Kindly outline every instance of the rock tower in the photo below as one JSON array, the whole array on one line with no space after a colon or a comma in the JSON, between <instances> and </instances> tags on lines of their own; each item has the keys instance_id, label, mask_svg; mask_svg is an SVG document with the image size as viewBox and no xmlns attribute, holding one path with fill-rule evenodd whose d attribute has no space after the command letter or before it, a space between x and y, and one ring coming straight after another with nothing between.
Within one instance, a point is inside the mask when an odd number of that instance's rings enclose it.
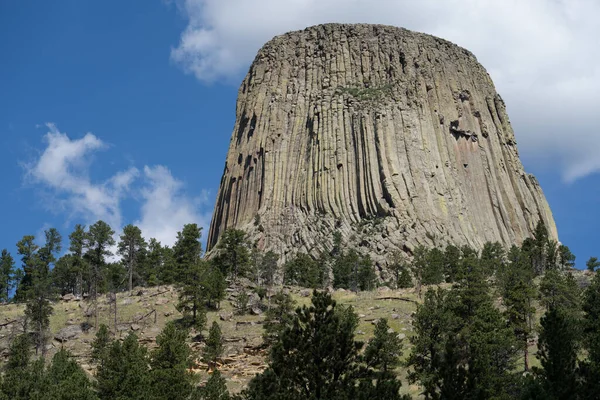
<instances>
[{"instance_id":1,"label":"rock tower","mask_svg":"<svg viewBox=\"0 0 600 400\"><path fill-rule=\"evenodd\" d=\"M506 245L519 244L542 218L553 238L558 236L549 206L536 179L524 171L503 100L496 92L492 80L472 53L443 39L390 26L358 24L326 24L275 37L260 50L239 90L235 123L208 238L208 250L215 246L224 230L231 228L244 229L262 250L273 250L287 258L301 250L314 255L331 247L335 230L340 232L345 241L367 252L382 266L393 249L410 253L416 245L441 246L450 243L481 248L486 241L498 241Z\"/></svg>"}]
</instances>

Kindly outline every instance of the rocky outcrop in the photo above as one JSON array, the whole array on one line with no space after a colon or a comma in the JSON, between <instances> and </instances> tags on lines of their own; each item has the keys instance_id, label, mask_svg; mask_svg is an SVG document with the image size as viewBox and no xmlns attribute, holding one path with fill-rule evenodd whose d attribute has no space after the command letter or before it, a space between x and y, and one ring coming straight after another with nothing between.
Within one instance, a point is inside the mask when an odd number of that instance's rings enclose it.
<instances>
[{"instance_id":1,"label":"rocky outcrop","mask_svg":"<svg viewBox=\"0 0 600 400\"><path fill-rule=\"evenodd\" d=\"M504 103L496 92L489 75L470 52L443 39L390 26L327 24L275 37L260 50L239 90L237 116L208 238L208 249L213 248L226 228L244 229L262 249L276 251L286 257L298 251L316 254L331 247L334 231L339 231L346 241L359 245L382 265L392 250L411 252L416 245L468 244L479 249L487 241L498 241L506 245L517 244L530 235L539 219L545 222L552 237L557 238L556 228L548 204L536 179L524 171Z\"/></svg>"}]
</instances>

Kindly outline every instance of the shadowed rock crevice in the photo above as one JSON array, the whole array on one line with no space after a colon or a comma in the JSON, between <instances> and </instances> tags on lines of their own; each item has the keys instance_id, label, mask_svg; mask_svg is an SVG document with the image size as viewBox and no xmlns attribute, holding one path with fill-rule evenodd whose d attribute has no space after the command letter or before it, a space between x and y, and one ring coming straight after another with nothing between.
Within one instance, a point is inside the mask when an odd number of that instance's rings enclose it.
<instances>
[{"instance_id":1,"label":"shadowed rock crevice","mask_svg":"<svg viewBox=\"0 0 600 400\"><path fill-rule=\"evenodd\" d=\"M208 250L214 247L223 231L229 228L244 229L262 250L272 250L283 255L282 260L301 250L315 255L332 247L333 231L339 231L347 243L362 247L381 265L385 265L390 251L399 250L410 254L417 245L467 244L480 249L486 241L499 241L506 245L518 244L529 235L540 218L544 220L552 238L558 238L553 218L538 182L523 170L503 100L496 92L489 75L470 52L442 39L390 26L327 24L275 37L259 51L239 91L237 119L208 238ZM253 223L257 215L260 219L261 230Z\"/></svg>"}]
</instances>

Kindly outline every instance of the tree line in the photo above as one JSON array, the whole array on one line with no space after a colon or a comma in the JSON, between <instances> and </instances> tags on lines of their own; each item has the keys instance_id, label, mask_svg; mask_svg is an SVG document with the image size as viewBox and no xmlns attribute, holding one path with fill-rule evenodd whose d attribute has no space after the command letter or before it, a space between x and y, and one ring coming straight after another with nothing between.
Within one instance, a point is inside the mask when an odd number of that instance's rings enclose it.
<instances>
[{"instance_id":1,"label":"tree line","mask_svg":"<svg viewBox=\"0 0 600 400\"><path fill-rule=\"evenodd\" d=\"M584 291L570 272L576 259L567 247L551 240L543 224L538 224L532 237L506 251L500 244L486 243L480 253L468 247L415 248L411 262L393 253L386 284L397 288L415 286L420 297L423 285L428 287L412 321L414 333L406 360L400 363L403 343L383 320L378 321L373 339L366 344L354 339L359 318L351 307L337 305L328 293L315 290L311 305L296 308L290 296L282 291L267 295L269 303L265 313L264 342L269 350L268 365L236 399L401 399L398 372L404 368L408 380L422 388L425 399L596 399L600 377L600 279L597 274ZM231 284L244 277L256 283L258 293L275 285L278 255L258 252L241 231L226 230L211 261L202 258L201 229L193 223L184 226L172 248L147 245L137 227L125 227L117 244L109 226L101 221L87 228L78 225L70 237L69 254L56 259L61 250L61 236L54 228L45 231L45 245L37 247L34 236L26 236L17 245L22 267L15 271L13 258L3 250L0 267L3 274L2 296L15 291L13 301L26 301L25 322L33 333L14 338L0 387L7 398L119 398L186 398L230 399L223 377L216 371L200 390L190 369L193 358L185 341L191 328L201 332L206 326L206 309L217 307L224 297L228 278ZM172 283L179 286L178 308L183 318L167 325L157 340L158 349L148 352L133 334L122 341L110 338L109 327L96 325L97 338L93 345L97 372L93 383L65 351L58 352L47 367L43 362L53 298L58 294L72 292L94 301L99 293L120 291L157 283ZM376 286L376 275L370 258L343 246L340 235L335 235L333 248L316 260L301 252L283 266L283 282L317 289L331 286L352 290L370 290ZM213 370L222 351L219 325L211 325L202 358ZM532 366L531 344L537 344L538 366ZM41 388L51 386L61 394L45 397ZM593 256L585 265L594 271L600 264ZM108 261L115 244L120 262ZM244 292L238 296L239 309L245 308ZM541 307L544 313L539 323L535 312ZM31 347L38 353L37 360L31 360ZM17 381L26 382L21 390Z\"/></svg>"}]
</instances>

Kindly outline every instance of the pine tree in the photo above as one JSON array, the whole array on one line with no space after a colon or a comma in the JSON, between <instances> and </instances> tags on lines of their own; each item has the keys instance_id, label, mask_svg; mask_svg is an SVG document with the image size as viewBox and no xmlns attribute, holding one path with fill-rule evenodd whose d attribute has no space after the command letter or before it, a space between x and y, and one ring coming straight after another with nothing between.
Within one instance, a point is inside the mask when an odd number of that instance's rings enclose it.
<instances>
[{"instance_id":1,"label":"pine tree","mask_svg":"<svg viewBox=\"0 0 600 400\"><path fill-rule=\"evenodd\" d=\"M333 285L336 288L342 288L353 291L364 290L371 290L375 287L376 276L372 261L369 256L363 256L353 249L346 252L342 252L339 257L335 260L333 267L333 274L334 278Z\"/></svg>"},{"instance_id":2,"label":"pine tree","mask_svg":"<svg viewBox=\"0 0 600 400\"><path fill-rule=\"evenodd\" d=\"M98 393L100 400L126 399L131 400L144 400L148 399L151 380L149 366L149 362L146 348L138 344L137 337L133 334L129 334L123 342L115 341L110 345L105 361L99 365L96 373Z\"/></svg>"},{"instance_id":3,"label":"pine tree","mask_svg":"<svg viewBox=\"0 0 600 400\"><path fill-rule=\"evenodd\" d=\"M61 349L54 356L45 374L43 399L52 400L94 400L98 398L93 390L92 385L85 372L76 362L68 351Z\"/></svg>"},{"instance_id":4,"label":"pine tree","mask_svg":"<svg viewBox=\"0 0 600 400\"><path fill-rule=\"evenodd\" d=\"M299 400L304 399L363 399L359 393L364 393L373 398L396 400L402 398L392 390L400 385L391 377L378 387L376 378L363 363L359 351L363 344L354 340L354 332L358 324L358 318L351 307L338 307L329 294L314 292L311 306L297 309L289 325L282 331L280 336L271 349L269 365L267 370L253 379L244 393L245 398L250 400L281 399ZM371 393L385 393L391 396L382 396L372 397Z\"/></svg>"},{"instance_id":5,"label":"pine tree","mask_svg":"<svg viewBox=\"0 0 600 400\"><path fill-rule=\"evenodd\" d=\"M220 303L225 297L227 285L225 278L219 269L209 262L205 264L205 270L202 276L200 284L203 290L203 295L206 300L208 307L216 309L220 308Z\"/></svg>"},{"instance_id":6,"label":"pine tree","mask_svg":"<svg viewBox=\"0 0 600 400\"><path fill-rule=\"evenodd\" d=\"M214 320L209 331L209 335L202 353L203 361L207 363L209 369L214 368L218 359L222 356L223 350L223 341L221 331L219 324Z\"/></svg>"},{"instance_id":7,"label":"pine tree","mask_svg":"<svg viewBox=\"0 0 600 400\"><path fill-rule=\"evenodd\" d=\"M386 319L383 318L378 320L376 325L373 339L370 340L365 350L364 356L368 366L386 373L393 369L399 364L399 360L402 353L402 341L398 338L397 334L390 330L388 323Z\"/></svg>"},{"instance_id":8,"label":"pine tree","mask_svg":"<svg viewBox=\"0 0 600 400\"><path fill-rule=\"evenodd\" d=\"M8 249L3 249L0 256L0 302L8 302L10 298L10 290L14 287L14 283L15 265L14 260L11 255L7 250Z\"/></svg>"},{"instance_id":9,"label":"pine tree","mask_svg":"<svg viewBox=\"0 0 600 400\"><path fill-rule=\"evenodd\" d=\"M2 382L2 388L1 392L10 400L28 400L42 397L44 376L44 362L42 358L37 361L31 362L31 342L29 338L25 333L16 337L11 343L9 349L9 356L5 367L5 371Z\"/></svg>"},{"instance_id":10,"label":"pine tree","mask_svg":"<svg viewBox=\"0 0 600 400\"><path fill-rule=\"evenodd\" d=\"M217 265L225 276L231 276L235 282L238 277L242 277L246 274L250 261L250 254L245 232L241 230L233 229L227 229L222 235L217 245L218 253L215 259L215 265Z\"/></svg>"},{"instance_id":11,"label":"pine tree","mask_svg":"<svg viewBox=\"0 0 600 400\"><path fill-rule=\"evenodd\" d=\"M422 278L422 283L426 285L439 284L444 281L444 253L437 248L433 248L429 250L425 250L425 261L423 269Z\"/></svg>"},{"instance_id":12,"label":"pine tree","mask_svg":"<svg viewBox=\"0 0 600 400\"><path fill-rule=\"evenodd\" d=\"M317 288L322 286L323 282L324 274L318 263L313 258L306 254L299 252L296 256L284 264L284 284L293 285L310 288Z\"/></svg>"},{"instance_id":13,"label":"pine tree","mask_svg":"<svg viewBox=\"0 0 600 400\"><path fill-rule=\"evenodd\" d=\"M600 391L600 274L596 274L593 278L591 283L585 291L583 297L582 339L583 346L588 355L587 360L582 364L583 386L583 393L582 398L589 399L593 399Z\"/></svg>"},{"instance_id":14,"label":"pine tree","mask_svg":"<svg viewBox=\"0 0 600 400\"><path fill-rule=\"evenodd\" d=\"M82 296L87 285L88 294L91 290L89 279L90 272L89 265L84 257L85 251L85 247L87 243L87 235L85 231L85 226L78 224L76 224L73 232L69 235L70 243L69 249L72 259L72 267L73 271L76 276L76 281L74 293L77 296Z\"/></svg>"},{"instance_id":15,"label":"pine tree","mask_svg":"<svg viewBox=\"0 0 600 400\"><path fill-rule=\"evenodd\" d=\"M541 330L539 336L539 350L538 355L543 370L535 371L542 379L542 386L549 399L564 400L575 399L579 391L577 364L577 357L579 346L579 333L578 322L569 317L565 309L552 306L541 319Z\"/></svg>"},{"instance_id":16,"label":"pine tree","mask_svg":"<svg viewBox=\"0 0 600 400\"><path fill-rule=\"evenodd\" d=\"M45 245L30 259L31 265L30 274L31 276L30 287L26 294L27 302L25 312L28 320L33 326L35 333L35 337L36 353L40 352L44 357L46 350L47 333L50 323L49 318L53 311L50 301L53 297L53 289L50 274L51 265L55 262L55 254L61 251L61 236L55 228L51 228L45 231L46 241Z\"/></svg>"},{"instance_id":17,"label":"pine tree","mask_svg":"<svg viewBox=\"0 0 600 400\"><path fill-rule=\"evenodd\" d=\"M149 398L159 400L174 400L185 399L191 394L193 387L194 375L187 370L191 364L191 352L189 347L186 342L188 331L184 329L179 329L173 322L169 322L163 330L156 340L158 347L151 353L151 394Z\"/></svg>"},{"instance_id":18,"label":"pine tree","mask_svg":"<svg viewBox=\"0 0 600 400\"><path fill-rule=\"evenodd\" d=\"M571 313L575 314L579 312L581 301L581 295L579 287L572 274L553 269L549 269L544 275L540 283L540 303L548 310L552 308L560 307L570 311Z\"/></svg>"},{"instance_id":19,"label":"pine tree","mask_svg":"<svg viewBox=\"0 0 600 400\"><path fill-rule=\"evenodd\" d=\"M102 364L106 359L112 341L110 337L110 333L108 328L105 324L101 324L99 328L96 333L95 338L91 345L92 349L91 357L93 361Z\"/></svg>"},{"instance_id":20,"label":"pine tree","mask_svg":"<svg viewBox=\"0 0 600 400\"><path fill-rule=\"evenodd\" d=\"M30 289L32 284L32 277L33 271L38 260L37 260L36 255L39 248L35 243L35 237L30 235L26 235L17 244L17 252L21 257L23 274L21 280L19 281L17 290L15 296L15 301L23 301L27 299L27 293Z\"/></svg>"},{"instance_id":21,"label":"pine tree","mask_svg":"<svg viewBox=\"0 0 600 400\"><path fill-rule=\"evenodd\" d=\"M97 299L103 276L103 271L106 265L106 258L112 255L110 249L115 243L113 238L114 232L108 224L101 220L90 226L86 236L85 245L88 251L85 255L91 266L90 275L90 296L94 304L94 316L95 320L94 327L98 328L98 314Z\"/></svg>"},{"instance_id":22,"label":"pine tree","mask_svg":"<svg viewBox=\"0 0 600 400\"><path fill-rule=\"evenodd\" d=\"M511 255L511 262L505 265L499 266L498 270L502 271L503 277L499 280L501 284L499 289L506 309L504 313L519 345L523 353L524 371L529 370L529 352L528 343L533 330L533 318L535 311L533 304L536 294L532 271L524 261L520 254L520 250L514 246Z\"/></svg>"},{"instance_id":23,"label":"pine tree","mask_svg":"<svg viewBox=\"0 0 600 400\"><path fill-rule=\"evenodd\" d=\"M271 251L270 251L262 255L260 262L259 273L260 280L269 290L274 283L275 275L277 272L277 265L279 257L278 255Z\"/></svg>"},{"instance_id":24,"label":"pine tree","mask_svg":"<svg viewBox=\"0 0 600 400\"><path fill-rule=\"evenodd\" d=\"M194 400L230 400L231 398L229 394L226 386L226 382L219 371L220 370L215 369L212 373L204 387L197 389L197 393L194 398Z\"/></svg>"},{"instance_id":25,"label":"pine tree","mask_svg":"<svg viewBox=\"0 0 600 400\"><path fill-rule=\"evenodd\" d=\"M568 246L564 245L558 245L558 264L561 269L570 269L575 267L575 261L576 257L570 250Z\"/></svg>"},{"instance_id":26,"label":"pine tree","mask_svg":"<svg viewBox=\"0 0 600 400\"><path fill-rule=\"evenodd\" d=\"M597 257L590 257L586 263L586 266L589 271L595 271L596 269L596 268L600 267L600 262Z\"/></svg>"},{"instance_id":27,"label":"pine tree","mask_svg":"<svg viewBox=\"0 0 600 400\"><path fill-rule=\"evenodd\" d=\"M280 291L272 297L272 306L266 311L265 315L263 339L265 345L270 346L278 340L282 331L289 326L295 303L291 296L283 291Z\"/></svg>"},{"instance_id":28,"label":"pine tree","mask_svg":"<svg viewBox=\"0 0 600 400\"><path fill-rule=\"evenodd\" d=\"M197 331L201 331L204 327L206 323L206 311L204 305L206 302L206 292L202 285L207 273L208 267L206 261L199 260L194 263L186 265L185 280L180 288L179 295L179 301L176 306L177 310L183 314L184 322L189 326L193 326Z\"/></svg>"},{"instance_id":29,"label":"pine tree","mask_svg":"<svg viewBox=\"0 0 600 400\"><path fill-rule=\"evenodd\" d=\"M451 283L455 281L459 266L461 254L459 248L449 243L445 249L444 254L444 264L445 276L446 282Z\"/></svg>"},{"instance_id":30,"label":"pine tree","mask_svg":"<svg viewBox=\"0 0 600 400\"><path fill-rule=\"evenodd\" d=\"M123 228L123 233L120 237L120 240L118 244L118 253L122 258L122 264L126 267L128 275L128 289L131 293L133 289L134 278L141 257L145 251L147 246L140 229L136 226L130 224Z\"/></svg>"}]
</instances>

